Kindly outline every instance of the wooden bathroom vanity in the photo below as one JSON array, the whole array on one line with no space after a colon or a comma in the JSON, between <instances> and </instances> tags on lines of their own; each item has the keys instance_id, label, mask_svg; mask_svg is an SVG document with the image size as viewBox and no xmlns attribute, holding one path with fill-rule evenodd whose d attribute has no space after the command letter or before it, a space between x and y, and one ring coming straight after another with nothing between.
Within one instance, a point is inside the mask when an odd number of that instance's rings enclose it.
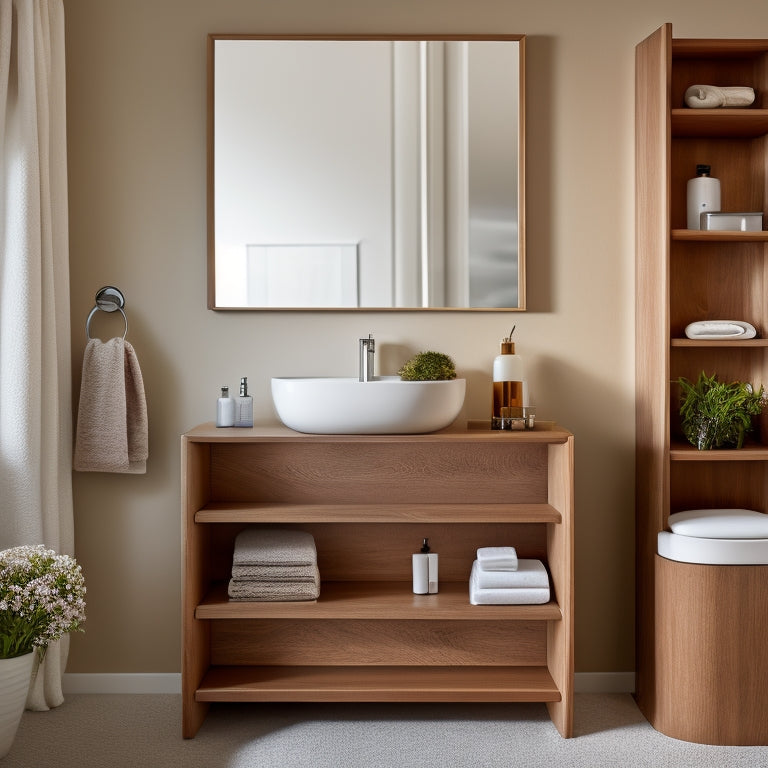
<instances>
[{"instance_id":1,"label":"wooden bathroom vanity","mask_svg":"<svg viewBox=\"0 0 768 768\"><path fill-rule=\"evenodd\" d=\"M573 435L559 427L513 432L454 428L423 435L305 435L283 427L217 428L208 423L182 435L183 625L183 736L194 737L211 702L545 702L555 726L564 737L572 736L573 684ZM322 585L317 602L231 602L227 595L235 535L249 524L308 530L315 540ZM519 557L542 559L551 575L551 601L542 605L470 605L468 585L470 570L479 546L515 546ZM439 558L439 594L413 595L411 557L426 536Z\"/></svg>"}]
</instances>

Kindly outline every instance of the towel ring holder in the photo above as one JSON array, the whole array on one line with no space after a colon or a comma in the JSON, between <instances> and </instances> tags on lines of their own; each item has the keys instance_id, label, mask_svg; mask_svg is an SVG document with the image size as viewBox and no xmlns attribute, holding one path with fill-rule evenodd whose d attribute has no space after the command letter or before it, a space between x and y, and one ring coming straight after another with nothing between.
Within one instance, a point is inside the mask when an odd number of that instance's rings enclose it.
<instances>
[{"instance_id":1,"label":"towel ring holder","mask_svg":"<svg viewBox=\"0 0 768 768\"><path fill-rule=\"evenodd\" d=\"M118 289L112 286L106 286L99 289L96 294L95 300L96 304L90 312L86 321L86 335L88 340L91 340L90 331L90 322L96 312L100 310L110 313L115 311L119 311L123 318L125 325L124 332L122 338L126 338L128 327L127 317L124 310L125 301L123 293Z\"/></svg>"}]
</instances>

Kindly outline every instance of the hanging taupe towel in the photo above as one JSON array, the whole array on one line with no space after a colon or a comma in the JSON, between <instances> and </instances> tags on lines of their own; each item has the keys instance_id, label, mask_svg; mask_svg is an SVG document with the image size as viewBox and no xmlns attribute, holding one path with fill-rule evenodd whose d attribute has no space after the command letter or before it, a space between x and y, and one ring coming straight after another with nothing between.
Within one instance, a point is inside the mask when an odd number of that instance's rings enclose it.
<instances>
[{"instance_id":1,"label":"hanging taupe towel","mask_svg":"<svg viewBox=\"0 0 768 768\"><path fill-rule=\"evenodd\" d=\"M74 456L74 469L80 471L124 473L145 473L148 454L148 424L143 379L136 354L131 344L119 336L106 342L96 339L88 340L84 354Z\"/></svg>"}]
</instances>

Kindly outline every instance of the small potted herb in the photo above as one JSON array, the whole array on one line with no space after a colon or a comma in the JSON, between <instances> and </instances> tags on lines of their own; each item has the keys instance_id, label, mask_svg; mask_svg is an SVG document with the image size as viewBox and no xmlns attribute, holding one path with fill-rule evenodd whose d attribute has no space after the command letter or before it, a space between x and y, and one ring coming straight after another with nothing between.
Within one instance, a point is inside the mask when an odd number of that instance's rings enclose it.
<instances>
[{"instance_id":1,"label":"small potted herb","mask_svg":"<svg viewBox=\"0 0 768 768\"><path fill-rule=\"evenodd\" d=\"M718 382L716 374L708 377L703 370L694 384L682 376L678 381L681 388L680 414L682 430L687 440L701 451L722 448L742 448L746 433L751 430L753 417L760 415L767 400L763 386L755 392L751 384L737 381L728 383Z\"/></svg>"},{"instance_id":2,"label":"small potted herb","mask_svg":"<svg viewBox=\"0 0 768 768\"><path fill-rule=\"evenodd\" d=\"M433 351L427 351L419 353L405 363L398 373L403 381L437 381L452 380L456 378L455 364L448 355Z\"/></svg>"}]
</instances>

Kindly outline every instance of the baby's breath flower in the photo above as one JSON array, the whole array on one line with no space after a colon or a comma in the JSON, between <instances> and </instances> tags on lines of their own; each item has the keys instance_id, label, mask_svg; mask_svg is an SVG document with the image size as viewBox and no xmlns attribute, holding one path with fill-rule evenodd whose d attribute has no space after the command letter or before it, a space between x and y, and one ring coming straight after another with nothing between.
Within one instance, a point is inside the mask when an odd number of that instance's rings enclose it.
<instances>
[{"instance_id":1,"label":"baby's breath flower","mask_svg":"<svg viewBox=\"0 0 768 768\"><path fill-rule=\"evenodd\" d=\"M82 624L85 620L85 586L81 568L71 556L58 554L42 545L22 546L0 551L0 658L10 658L37 650L42 657L49 643L69 632L82 631Z\"/></svg>"}]
</instances>

